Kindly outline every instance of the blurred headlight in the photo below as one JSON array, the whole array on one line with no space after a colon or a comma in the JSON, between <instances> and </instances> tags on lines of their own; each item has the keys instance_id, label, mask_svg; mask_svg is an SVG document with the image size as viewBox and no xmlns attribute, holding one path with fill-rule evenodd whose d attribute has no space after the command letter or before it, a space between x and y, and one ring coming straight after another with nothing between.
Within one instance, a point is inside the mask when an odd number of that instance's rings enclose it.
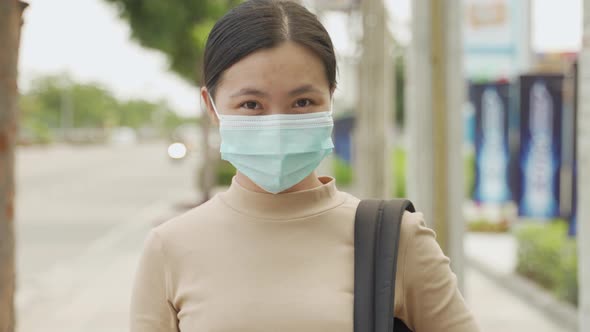
<instances>
[{"instance_id":1,"label":"blurred headlight","mask_svg":"<svg viewBox=\"0 0 590 332\"><path fill-rule=\"evenodd\" d=\"M181 159L185 157L187 153L187 149L185 145L182 143L172 143L168 148L168 154L170 158L175 159Z\"/></svg>"}]
</instances>

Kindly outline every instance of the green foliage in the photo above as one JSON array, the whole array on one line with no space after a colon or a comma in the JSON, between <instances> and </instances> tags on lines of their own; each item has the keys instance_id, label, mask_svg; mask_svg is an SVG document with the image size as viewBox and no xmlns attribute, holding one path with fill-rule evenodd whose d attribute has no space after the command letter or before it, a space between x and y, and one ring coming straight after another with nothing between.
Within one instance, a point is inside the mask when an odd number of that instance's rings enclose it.
<instances>
[{"instance_id":1,"label":"green foliage","mask_svg":"<svg viewBox=\"0 0 590 332\"><path fill-rule=\"evenodd\" d=\"M141 100L131 100L122 103L119 105L120 112L116 112L118 116L112 116L117 120L112 120L118 124L117 125L138 128L147 123L150 122L157 112L159 105Z\"/></svg>"},{"instance_id":2,"label":"green foliage","mask_svg":"<svg viewBox=\"0 0 590 332\"><path fill-rule=\"evenodd\" d=\"M465 178L464 176L465 184L465 189L464 187L466 197L470 198L474 197L475 191L475 153L468 153L464 155L464 170Z\"/></svg>"},{"instance_id":3,"label":"green foliage","mask_svg":"<svg viewBox=\"0 0 590 332\"><path fill-rule=\"evenodd\" d=\"M576 241L567 237L567 224L562 221L556 221L549 224L532 224L524 225L517 230L516 235L519 246L517 256L517 272L535 281L544 287L553 291L558 297L577 306L578 299L577 260Z\"/></svg>"},{"instance_id":4,"label":"green foliage","mask_svg":"<svg viewBox=\"0 0 590 332\"><path fill-rule=\"evenodd\" d=\"M391 187L394 188L393 193L395 197L406 197L406 151L399 147L394 149L392 154L391 165L393 165L393 183Z\"/></svg>"},{"instance_id":5,"label":"green foliage","mask_svg":"<svg viewBox=\"0 0 590 332\"><path fill-rule=\"evenodd\" d=\"M20 96L19 103L20 114L19 131L19 136L22 137L24 136L27 143L43 143L45 144L51 142L53 138L50 131L47 119L43 118L51 117L51 113L47 114L44 110L42 103L38 99L28 95Z\"/></svg>"},{"instance_id":6,"label":"green foliage","mask_svg":"<svg viewBox=\"0 0 590 332\"><path fill-rule=\"evenodd\" d=\"M352 185L353 173L352 167L343 160L337 156L334 156L333 161L333 166L334 176L336 180L338 185L344 186L348 186Z\"/></svg>"},{"instance_id":7,"label":"green foliage","mask_svg":"<svg viewBox=\"0 0 590 332\"><path fill-rule=\"evenodd\" d=\"M165 132L171 130L188 119L180 118L165 102L154 103L143 100L135 100L121 101L117 99L106 89L96 83L77 83L65 76L44 76L33 81L30 89L27 94L21 96L20 103L21 133L26 136L28 141L47 143L53 138L53 131L60 128L107 128L119 126L124 126L138 129L145 126L157 127Z\"/></svg>"},{"instance_id":8,"label":"green foliage","mask_svg":"<svg viewBox=\"0 0 590 332\"><path fill-rule=\"evenodd\" d=\"M235 174L236 174L236 170L234 166L230 163L224 160L218 160L216 170L216 184L220 186L227 186L231 185L232 179Z\"/></svg>"},{"instance_id":9,"label":"green foliage","mask_svg":"<svg viewBox=\"0 0 590 332\"><path fill-rule=\"evenodd\" d=\"M232 7L238 4L241 0L150 0L146 1L130 0L105 0L116 5L121 16L128 21L132 31L132 36L144 47L160 50L168 57L171 69L192 84L200 82L201 78L201 65L206 39L216 20L223 15Z\"/></svg>"},{"instance_id":10,"label":"green foliage","mask_svg":"<svg viewBox=\"0 0 590 332\"><path fill-rule=\"evenodd\" d=\"M390 187L394 188L393 193L395 197L406 197L406 153L404 149L398 147L393 150L391 154L391 165L393 165L392 183ZM338 184L344 186L344 187L352 185L353 181L354 171L352 166L347 164L341 159L335 156L333 160L333 171Z\"/></svg>"},{"instance_id":11,"label":"green foliage","mask_svg":"<svg viewBox=\"0 0 590 332\"><path fill-rule=\"evenodd\" d=\"M498 222L492 222L488 220L482 219L480 220L470 221L467 225L468 230L472 232L476 232L499 233L504 233L510 230L510 226L507 220L505 220Z\"/></svg>"},{"instance_id":12,"label":"green foliage","mask_svg":"<svg viewBox=\"0 0 590 332\"><path fill-rule=\"evenodd\" d=\"M98 84L81 84L75 83L66 77L58 76L46 76L34 80L29 93L21 98L21 113L26 124L30 121L46 124L47 128L59 128L63 124L68 127L104 127L109 119L113 118L117 109L117 101L108 91ZM67 112L67 117L62 113Z\"/></svg>"}]
</instances>

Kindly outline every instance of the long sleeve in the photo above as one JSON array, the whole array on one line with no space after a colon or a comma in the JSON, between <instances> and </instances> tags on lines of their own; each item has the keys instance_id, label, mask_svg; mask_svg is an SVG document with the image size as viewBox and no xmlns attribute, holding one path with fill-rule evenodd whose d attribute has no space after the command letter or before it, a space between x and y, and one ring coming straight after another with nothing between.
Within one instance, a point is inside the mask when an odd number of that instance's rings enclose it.
<instances>
[{"instance_id":1,"label":"long sleeve","mask_svg":"<svg viewBox=\"0 0 590 332\"><path fill-rule=\"evenodd\" d=\"M178 324L177 313L170 301L169 296L169 272L166 267L166 261L163 250L162 242L160 238L153 229L147 237L136 274L131 298L130 317L130 332L174 332L179 331Z\"/></svg>"},{"instance_id":2,"label":"long sleeve","mask_svg":"<svg viewBox=\"0 0 590 332\"><path fill-rule=\"evenodd\" d=\"M410 328L415 332L435 332L439 331L468 332L480 331L474 319L457 287L457 278L450 268L450 260L444 254L435 239L435 232L425 226L422 214L418 213L412 214L407 213L404 218L402 235L406 237L407 247L403 249L404 261L403 273L404 305L404 312L407 317Z\"/></svg>"}]
</instances>

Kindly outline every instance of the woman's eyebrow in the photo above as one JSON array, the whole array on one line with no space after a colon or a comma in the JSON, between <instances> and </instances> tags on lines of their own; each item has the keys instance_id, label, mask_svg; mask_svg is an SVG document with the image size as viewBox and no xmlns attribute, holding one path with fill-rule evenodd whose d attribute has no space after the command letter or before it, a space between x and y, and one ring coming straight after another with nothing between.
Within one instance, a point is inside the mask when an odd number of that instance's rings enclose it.
<instances>
[{"instance_id":1,"label":"woman's eyebrow","mask_svg":"<svg viewBox=\"0 0 590 332\"><path fill-rule=\"evenodd\" d=\"M308 84L295 89L290 92L289 93L290 96L294 96L305 93L313 92L317 93L321 93L321 91L310 84Z\"/></svg>"},{"instance_id":2,"label":"woman's eyebrow","mask_svg":"<svg viewBox=\"0 0 590 332\"><path fill-rule=\"evenodd\" d=\"M252 95L262 97L266 97L269 95L268 94L259 90L252 88L242 88L236 93L230 96L232 98L238 97L246 95Z\"/></svg>"},{"instance_id":3,"label":"woman's eyebrow","mask_svg":"<svg viewBox=\"0 0 590 332\"><path fill-rule=\"evenodd\" d=\"M268 97L268 94L264 92L254 88L243 88L229 97L233 98L248 95L263 97ZM312 92L317 93L321 93L321 91L310 84L308 84L297 88L289 92L289 96L294 96L306 93Z\"/></svg>"}]
</instances>

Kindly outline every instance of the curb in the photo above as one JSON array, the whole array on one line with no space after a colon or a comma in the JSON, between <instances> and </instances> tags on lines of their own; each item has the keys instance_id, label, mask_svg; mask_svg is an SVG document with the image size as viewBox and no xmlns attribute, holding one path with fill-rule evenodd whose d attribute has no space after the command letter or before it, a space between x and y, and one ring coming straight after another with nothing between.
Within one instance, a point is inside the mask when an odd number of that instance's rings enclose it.
<instances>
[{"instance_id":1,"label":"curb","mask_svg":"<svg viewBox=\"0 0 590 332\"><path fill-rule=\"evenodd\" d=\"M487 277L519 298L563 326L564 331L578 332L578 316L577 309L571 304L556 299L551 293L525 278L513 273L507 274L499 273L494 269L472 257L467 256L465 257L467 265L482 273Z\"/></svg>"}]
</instances>

